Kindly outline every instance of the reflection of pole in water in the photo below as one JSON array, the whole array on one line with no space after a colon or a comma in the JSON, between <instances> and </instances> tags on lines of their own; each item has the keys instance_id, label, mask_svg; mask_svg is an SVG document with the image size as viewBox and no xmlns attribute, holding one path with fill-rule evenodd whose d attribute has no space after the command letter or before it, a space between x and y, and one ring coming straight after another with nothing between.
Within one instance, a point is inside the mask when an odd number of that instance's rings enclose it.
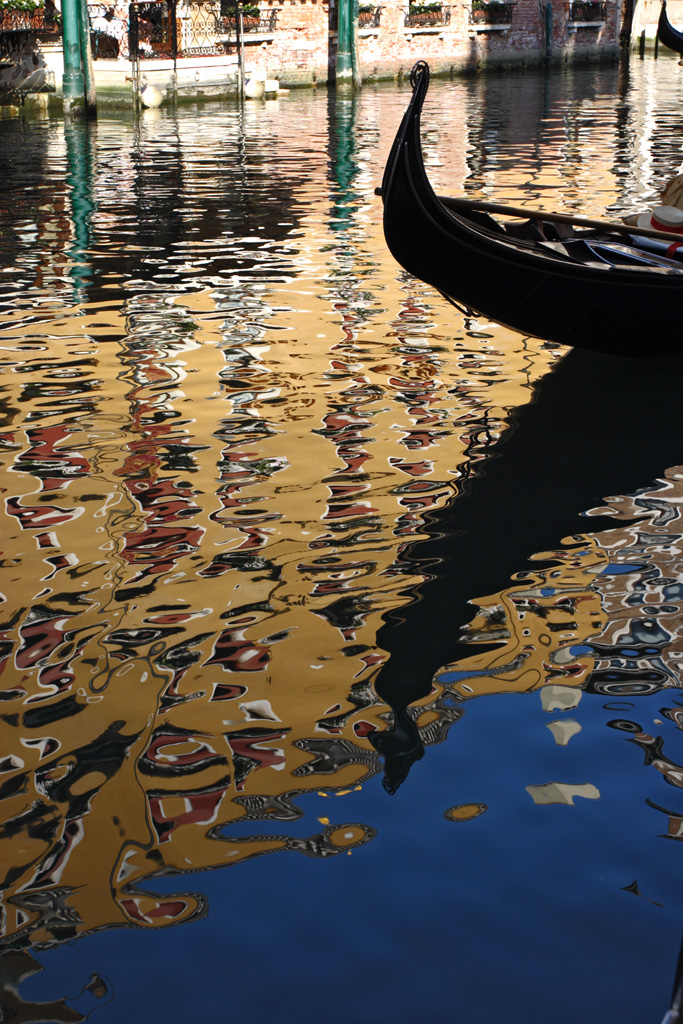
<instances>
[{"instance_id":1,"label":"reflection of pole in water","mask_svg":"<svg viewBox=\"0 0 683 1024\"><path fill-rule=\"evenodd\" d=\"M353 183L358 171L356 159L356 139L355 132L357 109L356 95L341 96L331 91L329 95L328 112L330 171L330 177L334 193L334 201L331 213L331 228L337 231L350 227L350 215L353 211L352 203L357 202L357 195L353 189Z\"/></svg>"},{"instance_id":2,"label":"reflection of pole in water","mask_svg":"<svg viewBox=\"0 0 683 1024\"><path fill-rule=\"evenodd\" d=\"M328 101L328 141L330 196L331 204L329 220L330 230L338 235L338 243L335 249L336 268L332 274L335 284L329 293L334 300L334 309L342 317L343 345L355 343L357 329L361 321L358 311L360 294L359 281L356 265L356 251L351 233L354 226L354 214L357 208L358 197L353 185L359 169L356 160L356 124L357 104L354 95L340 96L331 90Z\"/></svg>"},{"instance_id":3,"label":"reflection of pole in water","mask_svg":"<svg viewBox=\"0 0 683 1024\"><path fill-rule=\"evenodd\" d=\"M95 206L92 196L92 164L91 133L88 124L66 124L65 135L67 158L67 183L70 189L71 203L71 217L73 225L73 242L69 252L72 263L69 273L74 282L76 298L82 297L88 280L92 274L92 268L88 256L91 238L91 221Z\"/></svg>"}]
</instances>

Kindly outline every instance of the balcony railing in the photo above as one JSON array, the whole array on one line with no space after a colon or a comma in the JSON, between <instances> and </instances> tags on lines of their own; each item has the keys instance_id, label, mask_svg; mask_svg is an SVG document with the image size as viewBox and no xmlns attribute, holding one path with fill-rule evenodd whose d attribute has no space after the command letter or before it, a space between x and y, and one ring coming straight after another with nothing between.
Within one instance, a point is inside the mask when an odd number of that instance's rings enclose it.
<instances>
[{"instance_id":1,"label":"balcony railing","mask_svg":"<svg viewBox=\"0 0 683 1024\"><path fill-rule=\"evenodd\" d=\"M569 22L605 22L607 14L607 0L571 0L569 7Z\"/></svg>"},{"instance_id":2,"label":"balcony railing","mask_svg":"<svg viewBox=\"0 0 683 1024\"><path fill-rule=\"evenodd\" d=\"M363 5L359 7L358 20L358 24L359 28L378 28L380 23L381 13L384 8L383 6L370 6Z\"/></svg>"},{"instance_id":3,"label":"balcony railing","mask_svg":"<svg viewBox=\"0 0 683 1024\"><path fill-rule=\"evenodd\" d=\"M473 25L490 25L494 26L511 25L514 7L516 3L501 2L501 0L475 0L471 5L465 5L468 12L469 23Z\"/></svg>"},{"instance_id":4,"label":"balcony railing","mask_svg":"<svg viewBox=\"0 0 683 1024\"><path fill-rule=\"evenodd\" d=\"M358 15L358 26L362 29L379 27L381 14L384 9L383 6L360 5ZM329 29L335 33L338 29L338 5L331 3L329 7Z\"/></svg>"},{"instance_id":5,"label":"balcony railing","mask_svg":"<svg viewBox=\"0 0 683 1024\"><path fill-rule=\"evenodd\" d=\"M61 30L61 23L58 15L54 8L50 10L39 8L34 10L0 10L0 33L4 34L9 33L34 32L44 34L59 34Z\"/></svg>"},{"instance_id":6,"label":"balcony railing","mask_svg":"<svg viewBox=\"0 0 683 1024\"><path fill-rule=\"evenodd\" d=\"M122 39L121 55L139 59L164 58L174 58L178 55L177 9L174 0L153 0L153 2L134 2L129 5L129 29L127 39ZM125 51L122 44L127 43Z\"/></svg>"},{"instance_id":7,"label":"balcony railing","mask_svg":"<svg viewBox=\"0 0 683 1024\"><path fill-rule=\"evenodd\" d=\"M97 59L122 57L137 60L226 54L237 41L237 13L234 5L224 5L218 0L136 0L130 4L128 25L116 20L108 24L105 17L108 7L100 3L88 5L91 20L93 56ZM243 17L244 34L269 35L274 32L280 9L268 9L253 15L249 7Z\"/></svg>"},{"instance_id":8,"label":"balcony railing","mask_svg":"<svg viewBox=\"0 0 683 1024\"><path fill-rule=\"evenodd\" d=\"M427 4L420 6L410 6L405 15L404 25L408 28L431 27L435 27L446 26L450 24L451 16L451 6L436 4Z\"/></svg>"},{"instance_id":9,"label":"balcony railing","mask_svg":"<svg viewBox=\"0 0 683 1024\"><path fill-rule=\"evenodd\" d=\"M243 15L242 20L242 25L244 33L272 34L275 30L280 9L268 9L261 12L257 15ZM228 33L235 35L237 31L238 17L236 13L231 13L221 19L224 30Z\"/></svg>"},{"instance_id":10,"label":"balcony railing","mask_svg":"<svg viewBox=\"0 0 683 1024\"><path fill-rule=\"evenodd\" d=\"M198 0L183 0L176 6L177 32L177 55L182 57L211 55L225 53L227 44L226 31L219 3L212 0L205 2Z\"/></svg>"},{"instance_id":11,"label":"balcony railing","mask_svg":"<svg viewBox=\"0 0 683 1024\"><path fill-rule=\"evenodd\" d=\"M229 42L218 2L197 2L191 0L178 3L174 0L136 0L130 3L128 25L118 21L108 26L103 19L107 9L104 4L90 4L89 11L93 31L91 36L94 59L114 59L118 57L132 60L161 59L195 56L221 55L225 53Z\"/></svg>"}]
</instances>

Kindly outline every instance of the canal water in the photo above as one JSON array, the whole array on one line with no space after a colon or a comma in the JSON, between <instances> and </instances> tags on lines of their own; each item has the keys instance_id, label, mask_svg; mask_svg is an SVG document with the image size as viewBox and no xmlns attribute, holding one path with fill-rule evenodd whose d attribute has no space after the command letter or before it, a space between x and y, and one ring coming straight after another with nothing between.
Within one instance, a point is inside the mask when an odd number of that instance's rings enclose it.
<instances>
[{"instance_id":1,"label":"canal water","mask_svg":"<svg viewBox=\"0 0 683 1024\"><path fill-rule=\"evenodd\" d=\"M0 808L2 1014L5 1021L293 1022L558 1024L659 1023L669 1007L683 928L683 702L680 685L683 464L680 360L637 360L609 359L529 339L456 309L396 266L384 248L377 184L410 89L405 85L367 86L354 98L297 91L276 101L102 114L96 124L18 117L0 122L2 179L0 326L2 426L2 567ZM613 218L652 206L683 162L680 122L683 69L668 56L625 64L432 82L423 121L426 163L440 191Z\"/></svg>"}]
</instances>

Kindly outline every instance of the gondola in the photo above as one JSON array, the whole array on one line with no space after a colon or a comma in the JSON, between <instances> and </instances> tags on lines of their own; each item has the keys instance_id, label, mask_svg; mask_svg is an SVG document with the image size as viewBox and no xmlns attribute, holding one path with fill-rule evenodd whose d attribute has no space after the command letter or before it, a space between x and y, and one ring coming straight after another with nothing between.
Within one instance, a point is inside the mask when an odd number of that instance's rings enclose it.
<instances>
[{"instance_id":1,"label":"gondola","mask_svg":"<svg viewBox=\"0 0 683 1024\"><path fill-rule=\"evenodd\" d=\"M681 323L683 311L683 263L624 244L625 235L577 231L572 238L553 237L552 224L546 225L545 238L518 237L485 213L458 209L458 200L441 200L434 192L425 172L420 140L420 117L429 83L429 66L422 60L411 70L412 97L391 149L380 191L384 207L384 235L391 254L405 270L438 290L450 301L522 334L570 346L606 353L636 356L673 353L683 350Z\"/></svg>"},{"instance_id":2,"label":"gondola","mask_svg":"<svg viewBox=\"0 0 683 1024\"><path fill-rule=\"evenodd\" d=\"M673 27L668 18L666 0L663 0L658 25L657 35L660 42L665 46L680 54L683 54L683 33Z\"/></svg>"}]
</instances>

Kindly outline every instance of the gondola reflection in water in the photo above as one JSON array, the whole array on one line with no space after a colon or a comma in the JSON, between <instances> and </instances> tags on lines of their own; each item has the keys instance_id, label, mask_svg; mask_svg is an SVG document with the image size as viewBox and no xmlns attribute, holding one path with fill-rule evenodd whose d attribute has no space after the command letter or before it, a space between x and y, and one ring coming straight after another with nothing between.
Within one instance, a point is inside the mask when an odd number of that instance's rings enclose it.
<instances>
[{"instance_id":1,"label":"gondola reflection in water","mask_svg":"<svg viewBox=\"0 0 683 1024\"><path fill-rule=\"evenodd\" d=\"M400 126L387 163L381 189L384 206L384 233L389 248L396 261L413 275L438 289L445 297L518 332L558 343L604 353L634 356L673 353L681 350L680 311L683 298L683 263L676 261L677 244L664 248L664 255L641 248L644 240L641 236L596 230L566 232L549 217L540 229L534 222L520 234L501 225L486 213L458 207L458 200L443 201L436 195L426 175L420 141L420 117L429 84L429 65L420 60L411 73L413 96Z\"/></svg>"}]
</instances>

